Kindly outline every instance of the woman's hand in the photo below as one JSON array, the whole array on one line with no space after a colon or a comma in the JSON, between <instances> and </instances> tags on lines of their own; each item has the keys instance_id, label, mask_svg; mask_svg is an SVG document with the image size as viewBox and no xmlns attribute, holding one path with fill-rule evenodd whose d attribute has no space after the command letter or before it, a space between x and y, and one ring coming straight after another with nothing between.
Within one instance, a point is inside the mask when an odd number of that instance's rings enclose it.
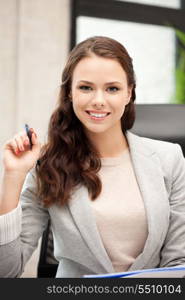
<instances>
[{"instance_id":1,"label":"woman's hand","mask_svg":"<svg viewBox=\"0 0 185 300\"><path fill-rule=\"evenodd\" d=\"M29 170L33 168L37 161L38 160L41 148L41 144L39 142L36 134L32 128L30 129L31 133L32 147L30 150L30 144L29 139L26 133L26 131L22 131L15 135L13 138L6 142L3 148L3 161L4 169L5 173L17 173L24 174L26 175L29 171Z\"/></svg>"}]
</instances>

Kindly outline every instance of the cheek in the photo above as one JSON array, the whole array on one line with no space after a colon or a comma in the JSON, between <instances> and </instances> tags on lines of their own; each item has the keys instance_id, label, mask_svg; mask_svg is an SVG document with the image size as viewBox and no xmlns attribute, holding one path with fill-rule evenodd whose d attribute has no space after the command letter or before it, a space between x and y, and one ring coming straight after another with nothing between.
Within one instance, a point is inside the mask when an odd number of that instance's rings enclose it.
<instances>
[{"instance_id":1,"label":"cheek","mask_svg":"<svg viewBox=\"0 0 185 300\"><path fill-rule=\"evenodd\" d=\"M75 106L82 106L86 104L90 97L88 94L84 94L79 91L75 91L72 96L72 100Z\"/></svg>"},{"instance_id":2,"label":"cheek","mask_svg":"<svg viewBox=\"0 0 185 300\"><path fill-rule=\"evenodd\" d=\"M82 113L85 109L86 105L86 101L87 102L84 96L82 98L82 95L78 93L75 93L72 97L72 104L74 112L79 119Z\"/></svg>"},{"instance_id":3,"label":"cheek","mask_svg":"<svg viewBox=\"0 0 185 300\"><path fill-rule=\"evenodd\" d=\"M125 96L121 95L119 98L115 99L116 100L112 102L114 107L115 111L117 111L118 114L122 114L124 112L125 108L125 107L127 104L127 98Z\"/></svg>"}]
</instances>

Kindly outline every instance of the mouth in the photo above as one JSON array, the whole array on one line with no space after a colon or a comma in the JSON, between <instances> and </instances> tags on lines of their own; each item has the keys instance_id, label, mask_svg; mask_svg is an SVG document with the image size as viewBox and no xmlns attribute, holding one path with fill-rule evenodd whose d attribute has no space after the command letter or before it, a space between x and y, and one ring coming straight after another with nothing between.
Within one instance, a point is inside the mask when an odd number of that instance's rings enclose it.
<instances>
[{"instance_id":1,"label":"mouth","mask_svg":"<svg viewBox=\"0 0 185 300\"><path fill-rule=\"evenodd\" d=\"M86 112L89 116L91 119L96 120L104 120L109 114L110 116L110 112L100 112L86 111Z\"/></svg>"}]
</instances>

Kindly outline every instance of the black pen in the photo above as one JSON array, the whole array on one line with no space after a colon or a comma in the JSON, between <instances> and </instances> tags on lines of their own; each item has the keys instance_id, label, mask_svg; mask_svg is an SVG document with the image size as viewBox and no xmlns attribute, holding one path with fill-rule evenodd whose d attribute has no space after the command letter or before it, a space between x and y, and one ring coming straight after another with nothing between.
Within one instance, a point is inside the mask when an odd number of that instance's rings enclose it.
<instances>
[{"instance_id":1,"label":"black pen","mask_svg":"<svg viewBox=\"0 0 185 300\"><path fill-rule=\"evenodd\" d=\"M32 132L31 132L29 127L26 123L25 125L25 128L27 136L28 136L30 145L30 149L32 149L32 144L33 146L31 138L32 134Z\"/></svg>"}]
</instances>

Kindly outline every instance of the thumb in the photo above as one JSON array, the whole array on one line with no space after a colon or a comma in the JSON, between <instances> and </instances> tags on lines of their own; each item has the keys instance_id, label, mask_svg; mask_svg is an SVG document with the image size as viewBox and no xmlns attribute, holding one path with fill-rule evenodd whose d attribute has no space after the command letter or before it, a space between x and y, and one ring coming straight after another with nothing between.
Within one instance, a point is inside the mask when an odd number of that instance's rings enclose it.
<instances>
[{"instance_id":1,"label":"thumb","mask_svg":"<svg viewBox=\"0 0 185 300\"><path fill-rule=\"evenodd\" d=\"M36 148L40 149L40 145L37 135L33 129L31 129L31 138L32 146L34 149L38 149Z\"/></svg>"},{"instance_id":2,"label":"thumb","mask_svg":"<svg viewBox=\"0 0 185 300\"><path fill-rule=\"evenodd\" d=\"M32 133L31 137L32 145L36 145L38 143L38 139L36 134L33 130Z\"/></svg>"}]
</instances>

